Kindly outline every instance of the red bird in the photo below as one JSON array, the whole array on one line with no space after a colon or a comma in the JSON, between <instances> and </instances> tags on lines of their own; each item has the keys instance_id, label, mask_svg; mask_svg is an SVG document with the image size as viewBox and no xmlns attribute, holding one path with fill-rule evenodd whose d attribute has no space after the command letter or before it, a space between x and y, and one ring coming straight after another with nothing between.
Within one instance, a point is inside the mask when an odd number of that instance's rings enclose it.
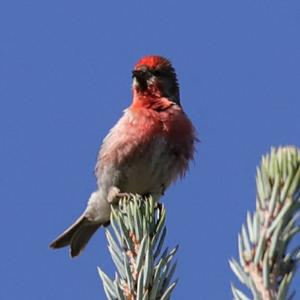
<instances>
[{"instance_id":1,"label":"red bird","mask_svg":"<svg viewBox=\"0 0 300 300\"><path fill-rule=\"evenodd\" d=\"M98 190L92 193L89 199L87 207L81 217L55 240L51 243L50 248L60 248L70 245L72 257L79 255L98 228L109 224L111 208L111 203L126 193L136 193L142 195L152 195L157 201L166 189L179 177L183 177L188 168L189 161L193 159L196 136L193 125L184 112L180 102L179 87L175 71L169 60L160 56L146 56L139 61L132 72L133 83L132 87L133 93L133 98L131 106L125 110L123 115L117 123L110 131L104 140L99 153L95 169L97 180Z\"/></svg>"}]
</instances>

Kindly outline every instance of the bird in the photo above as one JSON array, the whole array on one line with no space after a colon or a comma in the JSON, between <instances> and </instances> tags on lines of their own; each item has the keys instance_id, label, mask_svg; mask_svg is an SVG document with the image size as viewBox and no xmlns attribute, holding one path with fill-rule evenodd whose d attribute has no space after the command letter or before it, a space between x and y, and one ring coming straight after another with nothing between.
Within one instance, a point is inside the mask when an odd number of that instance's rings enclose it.
<instances>
[{"instance_id":1,"label":"bird","mask_svg":"<svg viewBox=\"0 0 300 300\"><path fill-rule=\"evenodd\" d=\"M157 55L149 55L143 57L136 63L132 72L132 101L130 106L124 110L123 115L103 140L98 154L94 173L97 180L97 190L91 193L86 209L76 222L67 229L51 243L50 247L55 249L70 246L70 257L78 256L86 246L92 236L100 227L109 225L110 221L111 205L127 194L151 195L158 202L167 188L178 179L184 177L189 167L190 162L194 159L195 145L198 139L195 128L182 107L180 100L179 85L174 67L167 58Z\"/></svg>"}]
</instances>

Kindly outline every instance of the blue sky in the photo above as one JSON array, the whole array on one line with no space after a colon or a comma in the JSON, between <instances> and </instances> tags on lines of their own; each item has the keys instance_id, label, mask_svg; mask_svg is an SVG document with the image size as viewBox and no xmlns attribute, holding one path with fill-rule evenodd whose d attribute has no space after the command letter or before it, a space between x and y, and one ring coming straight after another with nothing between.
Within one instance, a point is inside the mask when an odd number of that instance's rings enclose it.
<instances>
[{"instance_id":1,"label":"blue sky","mask_svg":"<svg viewBox=\"0 0 300 300\"><path fill-rule=\"evenodd\" d=\"M32 1L3 0L0 5L0 196L2 213L0 231L1 236L0 299L21 299L39 300L66 299L105 299L95 266L100 266L111 275L113 271L103 232L99 231L79 258L70 261L67 250L55 251L48 249L49 242L78 216L84 208L89 195L95 188L93 172L97 151L102 139L131 101L131 68L140 57L147 54L161 54L171 59L177 71L181 87L181 99L185 110L195 124L201 140L195 161L186 179L168 190L163 200L167 208L168 242L170 246L180 243L177 274L180 279L173 299L231 299L230 282L236 281L228 266L228 259L237 254L237 234L248 210L254 209L255 195L255 168L261 157L273 145L294 144L300 146L300 2L295 0L285 1L244 0L178 1L64 1Z\"/></svg>"}]
</instances>

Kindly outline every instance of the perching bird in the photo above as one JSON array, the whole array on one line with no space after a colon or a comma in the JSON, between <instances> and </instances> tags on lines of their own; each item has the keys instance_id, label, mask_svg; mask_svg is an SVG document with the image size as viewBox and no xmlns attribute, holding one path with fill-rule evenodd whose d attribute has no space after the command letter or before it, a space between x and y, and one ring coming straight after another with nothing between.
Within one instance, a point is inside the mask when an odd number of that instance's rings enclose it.
<instances>
[{"instance_id":1,"label":"perching bird","mask_svg":"<svg viewBox=\"0 0 300 300\"><path fill-rule=\"evenodd\" d=\"M133 84L132 83L133 97L131 106L125 110L123 115L117 123L110 131L103 141L98 157L95 169L97 180L98 189L91 194L86 209L76 222L51 243L50 248L60 248L70 245L71 257L79 255L98 228L109 224L111 208L111 203L117 201L123 194L130 193L145 195L151 195L158 201L160 197L173 181L184 175L188 168L189 161L193 159L194 149L196 138L194 127L183 110L180 102L179 87L175 71L169 60L160 56L145 56L135 66L132 72Z\"/></svg>"}]
</instances>

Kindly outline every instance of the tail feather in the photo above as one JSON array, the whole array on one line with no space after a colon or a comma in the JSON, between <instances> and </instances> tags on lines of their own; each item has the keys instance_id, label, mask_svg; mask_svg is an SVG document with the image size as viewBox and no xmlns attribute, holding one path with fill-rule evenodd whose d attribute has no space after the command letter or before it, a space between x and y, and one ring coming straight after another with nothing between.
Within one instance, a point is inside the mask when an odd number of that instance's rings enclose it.
<instances>
[{"instance_id":1,"label":"tail feather","mask_svg":"<svg viewBox=\"0 0 300 300\"><path fill-rule=\"evenodd\" d=\"M71 240L70 247L70 253L71 257L73 257L78 256L85 247L92 236L97 230L100 226L100 225L91 224L87 224L82 226L74 233L74 234Z\"/></svg>"},{"instance_id":2,"label":"tail feather","mask_svg":"<svg viewBox=\"0 0 300 300\"><path fill-rule=\"evenodd\" d=\"M92 236L101 225L102 224L96 224L90 221L83 214L79 219L50 244L50 248L56 249L64 247L70 245L70 252L72 258L80 254Z\"/></svg>"}]
</instances>

